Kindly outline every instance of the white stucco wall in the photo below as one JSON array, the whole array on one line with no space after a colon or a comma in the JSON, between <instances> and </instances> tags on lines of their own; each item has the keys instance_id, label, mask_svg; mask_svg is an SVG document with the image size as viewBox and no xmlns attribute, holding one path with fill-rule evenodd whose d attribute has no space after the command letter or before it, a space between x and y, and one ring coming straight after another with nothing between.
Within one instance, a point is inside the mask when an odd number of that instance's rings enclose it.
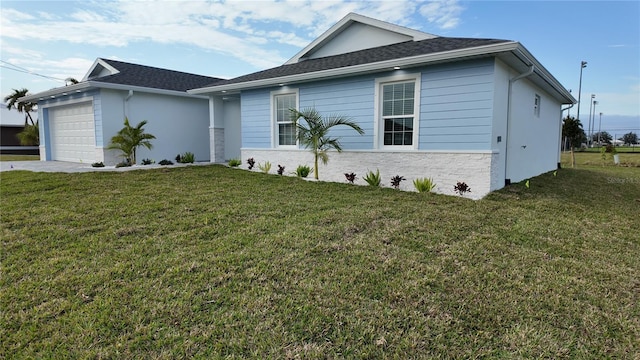
<instances>
[{"instance_id":1,"label":"white stucco wall","mask_svg":"<svg viewBox=\"0 0 640 360\"><path fill-rule=\"evenodd\" d=\"M385 187L391 187L390 182L391 177L399 175L407 179L401 182L400 189L407 191L415 191L413 180L417 178L431 177L436 184L435 192L443 194L455 195L454 187L458 181L467 183L472 191L465 196L474 199L480 199L491 191L491 174L498 171L496 166L499 162L499 154L489 151L464 152L442 151L418 152L343 151L342 153L333 152L329 153L329 161L327 165L319 164L319 181L346 182L344 174L354 172L357 176L355 183L361 185L367 185L363 178L367 172L379 169L382 180L381 185ZM285 166L285 174L295 177L295 169L300 165L307 165L313 168L313 154L307 150L246 149L242 149L242 168L247 169L246 159L253 157L256 162L256 166L253 170L258 171L257 164L268 161L272 163L271 173L276 174L278 164ZM313 173L308 176L313 177Z\"/></svg>"},{"instance_id":2,"label":"white stucco wall","mask_svg":"<svg viewBox=\"0 0 640 360\"><path fill-rule=\"evenodd\" d=\"M512 98L511 115L509 119L507 150L507 165L506 178L515 183L537 175L556 169L559 146L560 129L559 125L560 119L561 104L544 91L525 78L513 83L512 88ZM536 95L539 95L541 100L539 116L534 114L534 100Z\"/></svg>"}]
</instances>

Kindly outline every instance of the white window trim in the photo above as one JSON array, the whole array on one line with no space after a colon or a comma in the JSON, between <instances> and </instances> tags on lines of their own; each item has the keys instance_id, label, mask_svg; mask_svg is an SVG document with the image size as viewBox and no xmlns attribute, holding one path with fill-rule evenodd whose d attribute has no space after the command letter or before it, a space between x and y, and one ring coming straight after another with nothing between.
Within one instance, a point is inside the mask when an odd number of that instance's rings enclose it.
<instances>
[{"instance_id":1,"label":"white window trim","mask_svg":"<svg viewBox=\"0 0 640 360\"><path fill-rule=\"evenodd\" d=\"M387 150L418 150L420 119L420 107L421 97L420 93L421 85L421 73L408 73L379 78L375 79L374 102L374 144L378 149ZM412 145L407 146L395 145L384 145L384 121L382 121L382 86L389 83L403 82L406 81L415 81L414 98L414 127Z\"/></svg>"},{"instance_id":2,"label":"white window trim","mask_svg":"<svg viewBox=\"0 0 640 360\"><path fill-rule=\"evenodd\" d=\"M277 130L278 126L276 119L275 113L276 107L275 97L278 95L295 94L296 98L295 103L296 109L299 110L300 109L299 102L299 88L288 88L284 87L284 88L270 92L270 113L271 135L271 148L288 149L296 149L300 147L297 140L295 145L278 145L278 134Z\"/></svg>"}]
</instances>

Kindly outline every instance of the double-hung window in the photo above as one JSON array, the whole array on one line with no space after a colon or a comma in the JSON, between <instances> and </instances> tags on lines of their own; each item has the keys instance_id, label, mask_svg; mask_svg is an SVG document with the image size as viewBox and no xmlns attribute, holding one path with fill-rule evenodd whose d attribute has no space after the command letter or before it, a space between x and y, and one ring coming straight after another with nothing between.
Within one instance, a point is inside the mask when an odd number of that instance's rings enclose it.
<instances>
[{"instance_id":1,"label":"double-hung window","mask_svg":"<svg viewBox=\"0 0 640 360\"><path fill-rule=\"evenodd\" d=\"M378 110L379 132L381 136L381 143L382 147L396 148L415 148L417 138L419 99L419 77L415 75L409 75L398 77L378 80Z\"/></svg>"},{"instance_id":2,"label":"double-hung window","mask_svg":"<svg viewBox=\"0 0 640 360\"><path fill-rule=\"evenodd\" d=\"M272 104L274 124L275 142L276 147L287 146L294 146L297 144L296 137L296 127L291 118L291 113L290 109L297 109L298 97L296 92L280 92L272 94Z\"/></svg>"}]
</instances>

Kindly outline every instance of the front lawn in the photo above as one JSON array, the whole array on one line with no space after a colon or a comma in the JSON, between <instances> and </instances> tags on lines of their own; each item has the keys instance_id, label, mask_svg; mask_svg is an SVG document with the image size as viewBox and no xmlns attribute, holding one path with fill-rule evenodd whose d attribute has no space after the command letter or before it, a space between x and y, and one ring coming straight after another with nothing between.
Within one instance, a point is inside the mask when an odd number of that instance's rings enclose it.
<instances>
[{"instance_id":1,"label":"front lawn","mask_svg":"<svg viewBox=\"0 0 640 360\"><path fill-rule=\"evenodd\" d=\"M635 358L640 352L640 168L581 164L577 169L563 169L531 179L528 189L520 182L476 202L463 198L303 180L217 166L206 166L133 171L66 174L13 171L0 174L1 211L0 358L330 358Z\"/></svg>"}]
</instances>

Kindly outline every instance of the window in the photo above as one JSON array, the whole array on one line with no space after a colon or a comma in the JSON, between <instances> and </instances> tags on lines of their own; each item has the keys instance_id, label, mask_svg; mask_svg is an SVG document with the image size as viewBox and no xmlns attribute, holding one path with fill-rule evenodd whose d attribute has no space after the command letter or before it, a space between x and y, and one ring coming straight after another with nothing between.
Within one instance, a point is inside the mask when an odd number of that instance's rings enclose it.
<instances>
[{"instance_id":1,"label":"window","mask_svg":"<svg viewBox=\"0 0 640 360\"><path fill-rule=\"evenodd\" d=\"M375 114L374 141L377 147L398 150L396 149L418 149L418 141L421 77L421 73L401 73L395 75L376 79L375 94Z\"/></svg>"},{"instance_id":2,"label":"window","mask_svg":"<svg viewBox=\"0 0 640 360\"><path fill-rule=\"evenodd\" d=\"M384 123L383 138L383 143L385 146L392 145L404 145L409 146L413 145L414 114L415 82L409 81L382 85L382 118Z\"/></svg>"},{"instance_id":3,"label":"window","mask_svg":"<svg viewBox=\"0 0 640 360\"><path fill-rule=\"evenodd\" d=\"M535 95L534 104L534 115L537 117L541 116L540 115L540 105L541 99L539 95L537 94Z\"/></svg>"},{"instance_id":4,"label":"window","mask_svg":"<svg viewBox=\"0 0 640 360\"><path fill-rule=\"evenodd\" d=\"M276 146L294 146L297 144L296 139L296 126L292 123L290 109L297 109L297 92L293 92L291 93L277 93L273 94L273 101L272 105L274 122L275 122L275 142Z\"/></svg>"}]
</instances>

